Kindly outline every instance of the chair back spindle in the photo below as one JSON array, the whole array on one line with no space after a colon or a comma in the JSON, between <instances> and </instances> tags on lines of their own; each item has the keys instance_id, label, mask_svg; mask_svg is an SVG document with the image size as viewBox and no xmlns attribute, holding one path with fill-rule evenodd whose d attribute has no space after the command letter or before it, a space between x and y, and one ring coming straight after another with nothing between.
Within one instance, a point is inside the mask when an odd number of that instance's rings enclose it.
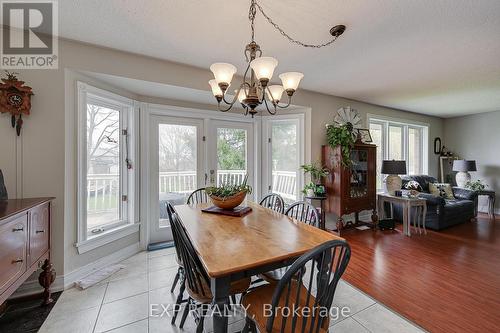
<instances>
[{"instance_id":1,"label":"chair back spindle","mask_svg":"<svg viewBox=\"0 0 500 333\"><path fill-rule=\"evenodd\" d=\"M259 204L264 207L275 211L282 214L284 213L285 204L283 198L278 194L272 193L267 195L261 200Z\"/></svg>"},{"instance_id":2,"label":"chair back spindle","mask_svg":"<svg viewBox=\"0 0 500 333\"><path fill-rule=\"evenodd\" d=\"M187 200L187 204L189 205L193 204L206 203L210 203L211 201L210 197L208 195L205 190L205 188L199 188L191 193L188 198Z\"/></svg>"},{"instance_id":3,"label":"chair back spindle","mask_svg":"<svg viewBox=\"0 0 500 333\"><path fill-rule=\"evenodd\" d=\"M291 204L293 205L289 206L285 213L288 216L296 219L305 223L320 228L320 218L317 209L309 203L302 201Z\"/></svg>"}]
</instances>

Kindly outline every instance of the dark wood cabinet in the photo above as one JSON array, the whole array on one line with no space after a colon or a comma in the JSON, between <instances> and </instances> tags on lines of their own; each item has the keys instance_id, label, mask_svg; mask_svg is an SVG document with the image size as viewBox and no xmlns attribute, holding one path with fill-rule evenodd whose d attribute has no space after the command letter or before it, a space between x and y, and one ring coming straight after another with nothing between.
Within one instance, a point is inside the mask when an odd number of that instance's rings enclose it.
<instances>
[{"instance_id":1,"label":"dark wood cabinet","mask_svg":"<svg viewBox=\"0 0 500 333\"><path fill-rule=\"evenodd\" d=\"M33 272L42 269L39 279L40 284L44 287L43 304L52 303L50 296L50 286L56 277L50 261L50 238L52 198L32 198L30 199L22 199L0 200L0 304L7 300L21 284L29 278Z\"/></svg>"},{"instance_id":2,"label":"dark wood cabinet","mask_svg":"<svg viewBox=\"0 0 500 333\"><path fill-rule=\"evenodd\" d=\"M367 224L359 220L359 212L369 210L372 212L370 225L375 226L378 219L376 211L376 146L371 144L355 143L354 147L351 149L350 156L353 162L351 167L345 167L340 163L341 159L341 146L333 148L329 146L322 146L322 162L324 166L330 170L330 175L324 178L324 184L327 192L326 211L333 213L338 217L337 224L337 231L340 233L344 228L361 224ZM355 213L355 222L344 224L343 215Z\"/></svg>"}]
</instances>

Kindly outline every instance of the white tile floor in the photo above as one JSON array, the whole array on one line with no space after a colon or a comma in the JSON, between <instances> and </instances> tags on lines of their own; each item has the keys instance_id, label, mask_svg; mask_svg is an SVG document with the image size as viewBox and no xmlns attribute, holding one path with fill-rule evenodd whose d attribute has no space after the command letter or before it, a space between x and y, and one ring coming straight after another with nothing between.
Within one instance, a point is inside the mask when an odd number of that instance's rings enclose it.
<instances>
[{"instance_id":1,"label":"white tile floor","mask_svg":"<svg viewBox=\"0 0 500 333\"><path fill-rule=\"evenodd\" d=\"M105 332L116 333L195 332L195 323L193 317L188 317L183 331L170 324L171 316L149 316L150 304L161 304L166 307L170 304L175 304L175 295L169 291L177 270L174 248L151 252L142 252L122 262L126 267L100 283L84 291L73 289L66 290L61 296L41 328L39 333L82 333ZM348 332L352 333L363 332L423 332L422 330L345 282L341 281L335 295L334 304L338 308L349 307L350 315L331 320L331 332ZM229 332L239 332L243 328L244 318L241 314L229 319ZM205 325L205 332L212 332L211 320L206 320Z\"/></svg>"}]
</instances>

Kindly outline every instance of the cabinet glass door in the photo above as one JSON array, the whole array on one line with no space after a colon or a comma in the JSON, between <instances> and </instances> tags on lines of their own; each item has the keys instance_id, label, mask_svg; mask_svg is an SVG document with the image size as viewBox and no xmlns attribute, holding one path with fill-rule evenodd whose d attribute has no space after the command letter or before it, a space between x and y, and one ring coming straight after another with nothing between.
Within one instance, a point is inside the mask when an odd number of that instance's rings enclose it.
<instances>
[{"instance_id":1,"label":"cabinet glass door","mask_svg":"<svg viewBox=\"0 0 500 333\"><path fill-rule=\"evenodd\" d=\"M350 192L349 194L351 198L360 198L368 196L368 151L361 149L353 149L351 152L351 156L352 164L350 176Z\"/></svg>"}]
</instances>

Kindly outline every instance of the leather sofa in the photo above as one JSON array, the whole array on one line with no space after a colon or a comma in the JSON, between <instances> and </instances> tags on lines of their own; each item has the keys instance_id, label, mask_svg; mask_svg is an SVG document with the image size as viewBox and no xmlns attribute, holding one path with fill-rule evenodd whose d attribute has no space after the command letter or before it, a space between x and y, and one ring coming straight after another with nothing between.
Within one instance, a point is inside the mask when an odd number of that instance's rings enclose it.
<instances>
[{"instance_id":1,"label":"leather sofa","mask_svg":"<svg viewBox=\"0 0 500 333\"><path fill-rule=\"evenodd\" d=\"M427 175L416 175L410 176L406 175L401 177L403 184L403 190L408 182L413 180L419 183L423 190L418 196L427 199L427 204L426 227L435 230L441 230L448 227L470 221L475 215L475 202L477 199L477 193L463 188L452 187L454 198L452 200L441 197L435 196L429 193L429 184L438 182L435 178ZM394 220L402 222L403 210L401 205L393 205Z\"/></svg>"}]
</instances>

